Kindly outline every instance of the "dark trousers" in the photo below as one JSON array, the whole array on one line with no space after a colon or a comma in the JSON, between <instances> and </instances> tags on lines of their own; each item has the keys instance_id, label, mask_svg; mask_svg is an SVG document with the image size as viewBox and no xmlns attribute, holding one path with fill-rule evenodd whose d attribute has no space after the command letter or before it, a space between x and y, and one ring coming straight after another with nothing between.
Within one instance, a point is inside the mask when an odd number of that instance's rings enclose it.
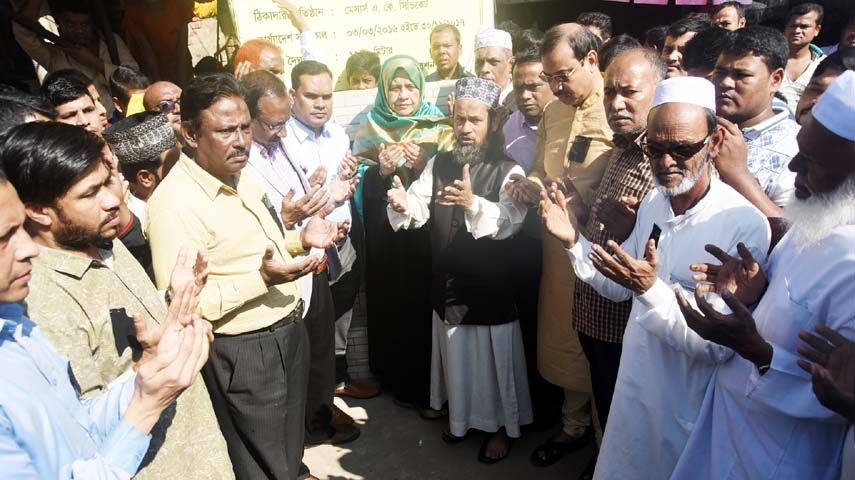
<instances>
[{"instance_id":1,"label":"dark trousers","mask_svg":"<svg viewBox=\"0 0 855 480\"><path fill-rule=\"evenodd\" d=\"M579 332L579 341L588 360L594 399L596 404L599 421L602 429L605 430L606 422L615 388L620 361L622 344L598 340Z\"/></svg>"},{"instance_id":2,"label":"dark trousers","mask_svg":"<svg viewBox=\"0 0 855 480\"><path fill-rule=\"evenodd\" d=\"M208 389L219 425L226 441L235 474L238 480L272 479L293 480L298 476L303 453L305 402L309 356L308 341L300 310L296 312L296 320L273 330L269 329L235 336L217 336L211 347L209 360L201 372Z\"/></svg>"},{"instance_id":3,"label":"dark trousers","mask_svg":"<svg viewBox=\"0 0 855 480\"><path fill-rule=\"evenodd\" d=\"M304 318L310 349L310 362L306 404L306 429L311 432L326 431L329 435L333 434L331 424L333 400L335 385L335 322L333 302L326 273L313 275L312 294L309 308Z\"/></svg>"}]
</instances>

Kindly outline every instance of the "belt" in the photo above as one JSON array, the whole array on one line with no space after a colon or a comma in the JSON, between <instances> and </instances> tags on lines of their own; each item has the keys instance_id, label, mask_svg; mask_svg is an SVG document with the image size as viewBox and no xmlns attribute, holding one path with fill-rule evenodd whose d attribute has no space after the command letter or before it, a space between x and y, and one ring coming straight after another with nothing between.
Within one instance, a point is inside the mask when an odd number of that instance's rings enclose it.
<instances>
[{"instance_id":1,"label":"belt","mask_svg":"<svg viewBox=\"0 0 855 480\"><path fill-rule=\"evenodd\" d=\"M304 304L303 299L300 299L293 311L283 318L268 326L258 329L246 332L242 332L238 334L228 335L215 333L214 337L234 337L265 332L273 332L281 328L296 322L302 319Z\"/></svg>"}]
</instances>

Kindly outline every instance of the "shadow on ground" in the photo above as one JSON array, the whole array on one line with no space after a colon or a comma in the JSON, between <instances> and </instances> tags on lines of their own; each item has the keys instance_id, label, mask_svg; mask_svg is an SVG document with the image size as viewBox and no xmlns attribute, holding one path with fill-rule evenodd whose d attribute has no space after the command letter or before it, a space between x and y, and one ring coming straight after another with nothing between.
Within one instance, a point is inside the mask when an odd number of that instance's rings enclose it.
<instances>
[{"instance_id":1,"label":"shadow on ground","mask_svg":"<svg viewBox=\"0 0 855 480\"><path fill-rule=\"evenodd\" d=\"M309 448L305 451L304 460L315 476L321 479L340 480L447 480L457 479L474 480L480 479L501 480L509 479L573 480L579 477L593 452L592 446L567 456L550 467L538 468L531 465L529 457L534 448L548 437L552 432L523 432L522 438L516 441L509 457L495 465L483 465L476 460L483 437L481 433L473 435L463 443L448 446L440 439L445 420L422 420L415 411L394 405L391 396L385 394L369 400L337 399L335 403L355 418L362 431L360 438L352 443L338 447L325 445Z\"/></svg>"}]
</instances>

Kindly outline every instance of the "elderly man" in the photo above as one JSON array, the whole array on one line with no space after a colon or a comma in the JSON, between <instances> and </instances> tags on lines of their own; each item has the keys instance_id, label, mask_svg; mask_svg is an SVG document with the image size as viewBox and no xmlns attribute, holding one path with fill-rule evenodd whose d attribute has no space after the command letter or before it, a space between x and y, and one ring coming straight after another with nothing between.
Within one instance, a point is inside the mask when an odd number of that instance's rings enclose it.
<instances>
[{"instance_id":1,"label":"elderly man","mask_svg":"<svg viewBox=\"0 0 855 480\"><path fill-rule=\"evenodd\" d=\"M615 148L612 152L602 180L597 188L590 214L581 227L584 235L590 242L603 246L608 241L622 242L627 239L635 223L635 212L641 200L653 187L650 165L644 158L642 150L636 142L646 131L647 119L656 86L664 77L666 68L664 63L654 50L634 49L621 54L605 71L604 102L610 128L614 131ZM614 302L598 294L596 290L577 277L573 299L573 325L589 363L594 397L601 427L605 428L618 374L623 334L631 310L631 302Z\"/></svg>"},{"instance_id":2,"label":"elderly man","mask_svg":"<svg viewBox=\"0 0 855 480\"><path fill-rule=\"evenodd\" d=\"M497 84L501 89L500 104L511 112L516 110L514 98L511 94L513 90L512 78L512 69L514 62L512 38L508 32L493 28L485 28L478 33L475 38L475 74L480 78L490 80Z\"/></svg>"},{"instance_id":3,"label":"elderly man","mask_svg":"<svg viewBox=\"0 0 855 480\"><path fill-rule=\"evenodd\" d=\"M813 40L819 35L822 28L824 13L823 7L815 3L803 3L795 6L790 10L784 32L789 48L789 54L780 91L791 109L795 109L803 92L813 73L824 55L822 50L812 44Z\"/></svg>"},{"instance_id":4,"label":"elderly man","mask_svg":"<svg viewBox=\"0 0 855 480\"><path fill-rule=\"evenodd\" d=\"M153 439L149 434L166 410L168 416L176 397L195 382L199 370L207 359L210 328L203 320L192 317L192 287L178 291L165 321L161 327L148 330L139 316L137 338L147 339L143 355L132 371L125 372L104 391L85 400L79 398L80 388L67 358L59 354L38 325L27 317L25 303L33 304L28 295L32 259L38 255L38 248L24 228L28 216L14 189L0 168L0 236L4 239L0 259L0 360L4 368L0 381L0 470L8 478L129 478L136 473ZM18 134L14 134L0 150L0 158L7 151L21 153ZM192 478L194 472L188 472L181 477Z\"/></svg>"},{"instance_id":5,"label":"elderly man","mask_svg":"<svg viewBox=\"0 0 855 480\"><path fill-rule=\"evenodd\" d=\"M109 150L100 138L76 127L54 123L31 123L14 130L3 149L3 167L11 183L19 189L27 212L27 228L40 248L40 255L33 260L32 291L28 300L28 313L61 354L68 357L82 397L87 398L109 389L109 384L132 367L144 338L135 338L135 325L139 322L155 327L165 321L166 313L160 296L141 267L121 242L115 240L119 232L118 208L120 200L109 186L113 180L109 165ZM190 478L233 478L223 437L215 423L215 416L204 384L198 380L152 430L153 440L137 478L185 477ZM175 272L170 266L170 287L174 292L195 279L192 271L180 265ZM204 284L204 255L199 256L196 282ZM130 317L135 314L141 316L137 321Z\"/></svg>"},{"instance_id":6,"label":"elderly man","mask_svg":"<svg viewBox=\"0 0 855 480\"><path fill-rule=\"evenodd\" d=\"M738 1L726 1L716 6L711 18L713 26L731 31L737 30L746 26L746 20L744 8Z\"/></svg>"},{"instance_id":7,"label":"elderly man","mask_svg":"<svg viewBox=\"0 0 855 480\"><path fill-rule=\"evenodd\" d=\"M418 179L406 191L398 177L394 177L394 187L388 191L388 218L394 230L419 228L429 223L434 268L432 290L434 345L432 364L431 401L433 409L440 409L447 399L449 406L449 429L443 433L443 440L449 443L460 442L471 428L493 433L485 438L477 458L483 463L496 463L509 455L512 439L521 436L520 426L531 422L532 418L521 332L515 312L510 263L506 261L511 252L509 238L521 229L526 210L524 205L512 199L504 187L511 173L522 174L522 169L502 154L502 144L495 140L495 114L501 90L495 83L483 79L465 78L457 81L453 118L457 147L453 152L441 153L430 160Z\"/></svg>"},{"instance_id":8,"label":"elderly man","mask_svg":"<svg viewBox=\"0 0 855 480\"><path fill-rule=\"evenodd\" d=\"M728 141L727 145L739 145L739 149L725 148L725 153L717 158L715 165L723 181L741 193L776 225L773 237L774 244L783 232L779 228L782 209L791 201L794 189L794 174L787 169L788 164L797 151L795 138L800 126L790 119L787 109L773 107L773 99L785 75L786 53L786 41L781 33L768 27L753 26L744 28L730 34L730 41L719 56L711 78L717 92L716 105L720 123Z\"/></svg>"},{"instance_id":9,"label":"elderly man","mask_svg":"<svg viewBox=\"0 0 855 480\"><path fill-rule=\"evenodd\" d=\"M700 32L709 29L710 25L708 21L703 19L688 17L676 21L668 27L661 55L666 62L668 67L666 77L671 78L677 76L685 76L686 72L682 65L682 51L686 44Z\"/></svg>"},{"instance_id":10,"label":"elderly man","mask_svg":"<svg viewBox=\"0 0 855 480\"><path fill-rule=\"evenodd\" d=\"M433 28L429 36L430 46L430 56L436 67L436 70L426 76L426 81L455 80L461 78L475 76L471 73L466 71L459 61L462 48L459 30L454 25L448 24L441 24Z\"/></svg>"},{"instance_id":11,"label":"elderly man","mask_svg":"<svg viewBox=\"0 0 855 480\"><path fill-rule=\"evenodd\" d=\"M145 91L143 98L143 105L146 111L155 111L165 114L169 120L178 138L179 142L183 142L180 132L181 128L180 101L182 91L180 87L170 82L164 81L152 83Z\"/></svg>"},{"instance_id":12,"label":"elderly man","mask_svg":"<svg viewBox=\"0 0 855 480\"><path fill-rule=\"evenodd\" d=\"M67 1L51 4L57 9L54 13L60 36L68 45L58 45L47 41L36 34L13 22L12 27L15 39L24 51L39 65L49 73L59 70L71 68L78 70L92 80L101 98L111 98L108 86L109 79L113 71L120 65L140 69L123 40L117 35L110 31L118 58L113 58L106 42L98 32L88 3L80 1ZM21 14L34 22L39 20L43 0L24 0L20 9ZM113 115L113 106L108 102L105 106L107 119Z\"/></svg>"},{"instance_id":13,"label":"elderly man","mask_svg":"<svg viewBox=\"0 0 855 480\"><path fill-rule=\"evenodd\" d=\"M170 263L174 261L182 244L194 251L207 248L211 267L210 281L200 293L199 309L202 316L213 323L215 337L210 360L203 371L220 427L226 439L237 478L295 479L299 472L303 448L308 357L306 332L302 319L303 304L297 279L318 269L321 261L316 255L294 263L291 254L301 254L311 247L328 248L341 238L346 225L338 225L316 217L307 221L302 231L283 233L269 210L262 187L249 175L240 175L251 151L251 118L238 83L230 74L211 74L198 77L182 91L182 133L188 146L195 150L194 160L183 156L148 201L147 229L151 244L156 282L161 289L167 287Z\"/></svg>"},{"instance_id":14,"label":"elderly man","mask_svg":"<svg viewBox=\"0 0 855 480\"><path fill-rule=\"evenodd\" d=\"M672 289L694 289L689 266L714 257L697 248L700 242L716 241L728 252L735 254L738 243L745 242L741 249L762 256L768 249L771 232L764 216L737 192L712 176L709 162L718 154L723 136L716 130L714 88L708 81L694 77L681 77L664 80L657 87L648 117L647 133L638 141L651 167L656 189L641 201L631 234L620 246L612 240L600 247L578 234L564 196L555 184L541 196L542 220L549 231L564 244L577 276L613 302L632 299L630 317L623 338L623 348L615 391L594 478L669 478L689 435L716 366L732 355L730 349L709 344L690 358L653 332L651 325L672 327L685 324ZM686 342L705 343L694 334Z\"/></svg>"},{"instance_id":15,"label":"elderly man","mask_svg":"<svg viewBox=\"0 0 855 480\"><path fill-rule=\"evenodd\" d=\"M773 251L763 269L746 251L740 250L740 258L720 253L718 248L708 245L706 250L715 252L724 265L694 265L698 280L710 280L734 313L719 313L706 302L701 288L694 295L701 312L694 310L681 295L677 295L688 325L705 339L733 349L738 354L720 366L707 394L691 437L671 478L703 479L768 477L834 479L839 477L841 451L848 420L824 406L814 397L811 374L819 375L835 347L855 339L855 309L851 308L855 292L855 173L855 72L845 72L829 87L798 134L799 153L789 165L796 174L796 200L785 210L792 228ZM819 332L838 331L834 344L805 332L815 329ZM678 348L682 346L680 330L668 332ZM752 313L744 305L758 302ZM808 343L813 349L802 348L800 339ZM799 359L799 353L818 365Z\"/></svg>"},{"instance_id":16,"label":"elderly man","mask_svg":"<svg viewBox=\"0 0 855 480\"><path fill-rule=\"evenodd\" d=\"M598 64L597 50L600 45L599 39L584 27L572 23L555 26L546 33L541 49L543 70L541 78L548 83L559 101L550 103L545 109L538 130L538 139L534 165L528 179L514 176L511 186L513 196L532 207L537 205L543 184L561 180L567 175L571 178L584 205L591 205L592 198L608 162L608 152L613 146L613 133L609 128L603 103L603 80ZM538 309L538 366L543 378L564 389L563 428L533 452L531 462L542 467L557 462L563 455L586 446L593 437L590 408L591 387L588 364L572 324L574 274L560 242L547 234L543 239L543 268Z\"/></svg>"}]
</instances>

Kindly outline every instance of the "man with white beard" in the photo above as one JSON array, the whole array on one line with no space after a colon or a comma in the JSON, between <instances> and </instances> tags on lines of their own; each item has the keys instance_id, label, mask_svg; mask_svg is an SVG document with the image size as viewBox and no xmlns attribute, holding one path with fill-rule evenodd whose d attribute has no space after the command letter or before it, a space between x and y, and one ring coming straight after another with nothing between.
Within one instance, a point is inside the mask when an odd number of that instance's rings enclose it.
<instances>
[{"instance_id":1,"label":"man with white beard","mask_svg":"<svg viewBox=\"0 0 855 480\"><path fill-rule=\"evenodd\" d=\"M726 348L708 345L704 355L688 357L647 329L644 323L649 316L669 325L684 322L673 293L674 288L688 291L696 287L688 267L712 256L697 247L715 238L726 251L735 253L740 241L756 256L767 252L771 233L765 217L735 190L711 175L709 166L719 154L725 135L716 125L714 86L704 78L678 76L658 83L647 119L648 131L638 141L653 173L655 189L641 201L631 235L620 245L610 240L602 245L592 244L580 234L563 194L554 183L541 199L542 221L551 234L563 242L577 276L611 301L633 300L623 340L622 354L614 393L594 478L611 479L668 479L691 432L703 398L717 364L726 360L733 352ZM686 328L691 342L707 343Z\"/></svg>"},{"instance_id":2,"label":"man with white beard","mask_svg":"<svg viewBox=\"0 0 855 480\"><path fill-rule=\"evenodd\" d=\"M489 432L477 457L482 463L495 463L508 456L513 439L521 435L520 426L533 422L533 414L529 394L522 335L515 309L512 254L515 246L509 239L521 229L527 210L525 205L513 199L505 187L512 174L523 175L523 169L504 154L503 142L495 137L499 126L495 119L501 88L492 81L478 78L464 78L457 81L453 120L457 146L454 151L438 154L428 162L418 179L405 191L399 178L394 176L395 188L388 190L388 217L393 230L420 228L427 224L430 231L433 267L432 297L433 311L433 346L431 376L431 407L438 410L447 399L449 412L449 429L442 434L446 443L457 443L467 437L469 428Z\"/></svg>"},{"instance_id":3,"label":"man with white beard","mask_svg":"<svg viewBox=\"0 0 855 480\"><path fill-rule=\"evenodd\" d=\"M795 201L785 209L792 228L772 252L764 270L749 256L740 259L718 254L724 265L693 265L697 280L710 280L734 313L722 314L709 307L700 288L694 292L701 314L679 299L687 324L705 339L731 348L738 354L720 366L714 382L710 385L696 427L671 478L701 479L738 478L788 478L839 479L841 449L848 420L820 404L812 390L811 374L800 369L817 371L819 366L826 367L834 346L821 338L798 332L833 329L851 342L855 335L855 165L855 71L842 74L821 97L797 137L800 150L788 166L795 174ZM817 364L813 366L799 359L800 353ZM751 313L745 306L760 301ZM813 351L800 346L802 340L811 345ZM676 342L683 333L672 332Z\"/></svg>"}]
</instances>

